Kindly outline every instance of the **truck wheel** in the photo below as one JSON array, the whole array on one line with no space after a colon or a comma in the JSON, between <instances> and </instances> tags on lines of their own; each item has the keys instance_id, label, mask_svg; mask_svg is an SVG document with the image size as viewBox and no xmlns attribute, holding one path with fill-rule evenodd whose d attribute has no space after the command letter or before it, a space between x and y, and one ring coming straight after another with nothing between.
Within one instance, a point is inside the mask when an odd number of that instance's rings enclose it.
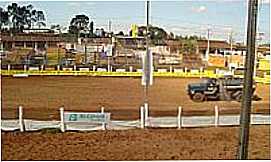
<instances>
[{"instance_id":1,"label":"truck wheel","mask_svg":"<svg viewBox=\"0 0 271 162\"><path fill-rule=\"evenodd\" d=\"M201 93L195 93L192 98L193 101L198 102L203 102L205 98L205 95Z\"/></svg>"}]
</instances>

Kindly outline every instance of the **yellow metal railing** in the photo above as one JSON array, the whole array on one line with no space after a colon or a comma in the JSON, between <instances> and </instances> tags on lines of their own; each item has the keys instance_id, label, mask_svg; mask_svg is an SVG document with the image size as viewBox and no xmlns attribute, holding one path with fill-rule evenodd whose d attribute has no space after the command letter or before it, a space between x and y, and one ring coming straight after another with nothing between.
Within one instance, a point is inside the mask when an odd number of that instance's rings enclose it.
<instances>
[{"instance_id":1,"label":"yellow metal railing","mask_svg":"<svg viewBox=\"0 0 271 162\"><path fill-rule=\"evenodd\" d=\"M142 72L108 72L88 71L66 71L48 70L44 70L40 71L36 70L27 70L29 71L21 70L1 70L0 72L2 76L12 76L15 74L26 74L30 76L102 76L123 77L140 77L142 74ZM194 73L188 72L154 72L153 76L158 77L170 77L189 78L216 78L224 76L221 74L215 74L214 71L210 70L206 70L203 72L198 72ZM256 77L254 78L256 82L261 83L270 84L270 75L265 75L265 77ZM238 77L244 77L241 75L234 75Z\"/></svg>"}]
</instances>

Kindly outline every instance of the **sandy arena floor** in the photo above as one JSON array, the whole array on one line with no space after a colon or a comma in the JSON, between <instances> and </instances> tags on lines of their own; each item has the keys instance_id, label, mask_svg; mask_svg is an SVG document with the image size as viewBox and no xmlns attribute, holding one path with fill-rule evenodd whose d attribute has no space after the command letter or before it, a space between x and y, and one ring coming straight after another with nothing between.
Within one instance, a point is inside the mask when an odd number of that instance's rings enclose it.
<instances>
[{"instance_id":1,"label":"sandy arena floor","mask_svg":"<svg viewBox=\"0 0 271 162\"><path fill-rule=\"evenodd\" d=\"M173 129L140 129L121 131L70 132L62 133L50 132L27 132L23 133L17 132L2 132L2 160L146 160L205 159L235 159L236 156L239 127L220 127L218 128L188 128L179 130ZM64 106L66 110L81 111L99 111L101 106L104 106L106 111L112 112L112 119L137 119L139 115L139 107L142 103L143 90L140 84L140 78L84 77L38 77L20 78L2 77L2 85L1 89L2 97L2 118L17 118L17 107L21 104L24 108L24 118L50 120L55 119L59 120L59 107ZM182 106L184 110L183 115L199 115L214 114L214 105L220 106L220 114L235 114L240 112L240 103L233 101L211 101L200 103L196 103L190 100L186 93L186 87L188 83L196 82L200 79L160 78L155 78L154 84L150 89L149 97L150 105L150 116L160 116L177 115L177 107ZM249 159L270 159L270 125L266 126L258 126L251 127L249 155ZM269 85L264 85L258 84L256 93L264 99L253 103L253 113L269 113Z\"/></svg>"},{"instance_id":2,"label":"sandy arena floor","mask_svg":"<svg viewBox=\"0 0 271 162\"><path fill-rule=\"evenodd\" d=\"M64 77L36 77L22 78L2 77L2 118L17 118L18 106L21 105L24 107L24 118L49 120L54 119L59 119L59 107L64 106L65 110L82 111L100 111L100 107L104 106L106 111L111 112L113 119L137 119L139 116L139 108L143 101L143 90L140 78L125 77L121 78L105 77L77 77L68 76ZM186 92L186 88L188 83L196 82L200 79L164 78L155 78L154 83L149 92L150 112L150 116L158 116L177 115L177 106L183 106L184 115L195 115L214 114L214 106L218 105L220 109L220 114L239 113L240 109L240 103L235 101L211 101L200 103L196 103L190 100ZM253 112L262 113L269 113L270 101L269 85L258 84L256 92L263 100L253 102Z\"/></svg>"},{"instance_id":3,"label":"sandy arena floor","mask_svg":"<svg viewBox=\"0 0 271 162\"><path fill-rule=\"evenodd\" d=\"M72 132L60 133L45 133L41 132L31 133L22 133L18 132L2 133L2 160L158 160L195 159L235 159L237 149L239 128L235 127L221 127L217 128L205 128L183 129L179 130L173 129L151 129L141 130L141 129L121 131L102 131L83 133ZM249 159L270 159L270 135L269 126L252 126L251 131L249 153Z\"/></svg>"}]
</instances>

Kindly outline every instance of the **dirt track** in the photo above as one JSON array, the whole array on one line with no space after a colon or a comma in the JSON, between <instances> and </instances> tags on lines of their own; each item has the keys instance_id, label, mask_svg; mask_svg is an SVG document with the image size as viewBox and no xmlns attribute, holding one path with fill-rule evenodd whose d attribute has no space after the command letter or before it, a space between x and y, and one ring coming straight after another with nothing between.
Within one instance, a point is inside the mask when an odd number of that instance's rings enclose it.
<instances>
[{"instance_id":1,"label":"dirt track","mask_svg":"<svg viewBox=\"0 0 271 162\"><path fill-rule=\"evenodd\" d=\"M153 129L139 130L141 129L122 131L111 131L103 132L103 131L84 133L69 132L63 133L44 133L40 132L32 133L22 133L16 132L6 133L2 133L2 160L158 160L195 159L236 159L236 154L239 128L235 127L221 127L219 128L205 128L183 129L179 130L173 129ZM252 126L251 130L249 154L249 159L270 159L270 137L269 126Z\"/></svg>"},{"instance_id":2,"label":"dirt track","mask_svg":"<svg viewBox=\"0 0 271 162\"><path fill-rule=\"evenodd\" d=\"M64 106L65 110L84 111L100 111L100 107L104 106L106 111L112 112L112 118L123 119L134 119L138 118L139 112L139 107L142 103L143 90L140 78L126 78L98 77L38 77L20 78L2 77L2 118L16 118L19 104L24 106L24 115L26 118L50 120L53 119L59 119L59 107ZM186 87L188 83L200 81L197 79L164 78L155 78L154 84L150 89L149 95L150 107L150 115L155 116L177 115L177 106L182 106L184 110L184 115L195 114L214 114L214 105L218 105L220 109L220 114L229 113L239 113L240 109L240 103L233 101L211 101L200 103L196 103L190 100L186 92ZM257 92L264 100L253 102L253 112L260 112L269 113L269 85L257 84Z\"/></svg>"},{"instance_id":3,"label":"dirt track","mask_svg":"<svg viewBox=\"0 0 271 162\"><path fill-rule=\"evenodd\" d=\"M142 103L143 90L140 78L130 78L126 77L122 78L102 77L36 77L22 78L2 77L2 118L17 118L17 107L22 104L24 108L24 117L28 118L49 120L54 119L59 119L59 107L64 106L65 110L84 111L100 111L100 107L104 106L106 111L112 112L112 118L123 119L134 119L138 118L139 112L139 107ZM150 89L149 95L150 107L150 115L155 116L177 115L177 107L182 106L184 110L184 115L195 114L214 114L214 105L218 105L220 109L220 113L239 113L240 109L240 103L233 101L211 101L200 103L196 103L190 100L186 92L186 87L188 83L196 82L200 79L162 78L155 78L154 84ZM269 85L257 84L257 92L264 100L253 102L253 112L269 113Z\"/></svg>"},{"instance_id":4,"label":"dirt track","mask_svg":"<svg viewBox=\"0 0 271 162\"><path fill-rule=\"evenodd\" d=\"M179 130L173 129L154 129L118 131L97 131L80 133L72 132L60 133L28 132L24 133L14 132L2 132L2 160L153 160L158 159L162 160L181 159L234 159L236 154L238 136L239 128L233 127L220 127L218 128L205 128L183 129ZM99 111L101 106L112 113L112 118L121 119L134 119L138 118L138 109L142 102L143 90L140 84L140 78L117 78L95 77L41 77L19 78L4 77L2 80L2 118L17 118L17 109L18 105L23 105L24 109L24 118L51 120L52 119L59 119L59 114L58 110L60 106L64 106L66 110L83 111ZM184 110L184 115L201 114L214 114L213 109L216 104L220 107L220 113L238 113L240 109L240 103L236 102L220 102L216 101L200 103L193 103L186 94L186 85L191 82L197 82L199 79L184 79L160 78L155 80L154 86L150 87L150 116L158 116L177 115L177 106L182 106ZM250 140L251 141L249 159L270 159L270 137L269 126L252 126ZM269 85L258 85L257 92L264 100L253 103L253 112L269 113Z\"/></svg>"}]
</instances>

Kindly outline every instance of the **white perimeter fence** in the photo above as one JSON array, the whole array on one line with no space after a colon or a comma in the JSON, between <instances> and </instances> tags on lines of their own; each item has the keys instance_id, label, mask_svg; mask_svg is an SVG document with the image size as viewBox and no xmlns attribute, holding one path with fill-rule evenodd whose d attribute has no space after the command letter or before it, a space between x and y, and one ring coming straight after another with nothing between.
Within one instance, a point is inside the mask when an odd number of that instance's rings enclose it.
<instances>
[{"instance_id":1,"label":"white perimeter fence","mask_svg":"<svg viewBox=\"0 0 271 162\"><path fill-rule=\"evenodd\" d=\"M48 129L52 128L59 129L63 132L71 130L83 131L100 130L119 130L141 128L177 128L179 129L183 127L208 127L212 126L216 127L221 126L236 126L240 124L239 117L240 119L240 115L219 115L219 109L216 105L214 109L215 114L212 116L182 116L182 108L178 106L178 115L174 117L175 116L165 117L150 117L148 111L148 105L146 104L140 108L140 119L131 121L111 120L110 117L110 113L104 112L104 108L102 107L100 112L95 113L77 112L64 111L64 108L60 108L60 121L40 121L27 119L23 119L23 109L20 105L19 110L19 119L9 120L1 120L1 130L6 131L11 131L20 130L21 132L26 131L35 131L43 129ZM251 124L255 125L260 124L271 124L271 119L270 115L251 114Z\"/></svg>"}]
</instances>

